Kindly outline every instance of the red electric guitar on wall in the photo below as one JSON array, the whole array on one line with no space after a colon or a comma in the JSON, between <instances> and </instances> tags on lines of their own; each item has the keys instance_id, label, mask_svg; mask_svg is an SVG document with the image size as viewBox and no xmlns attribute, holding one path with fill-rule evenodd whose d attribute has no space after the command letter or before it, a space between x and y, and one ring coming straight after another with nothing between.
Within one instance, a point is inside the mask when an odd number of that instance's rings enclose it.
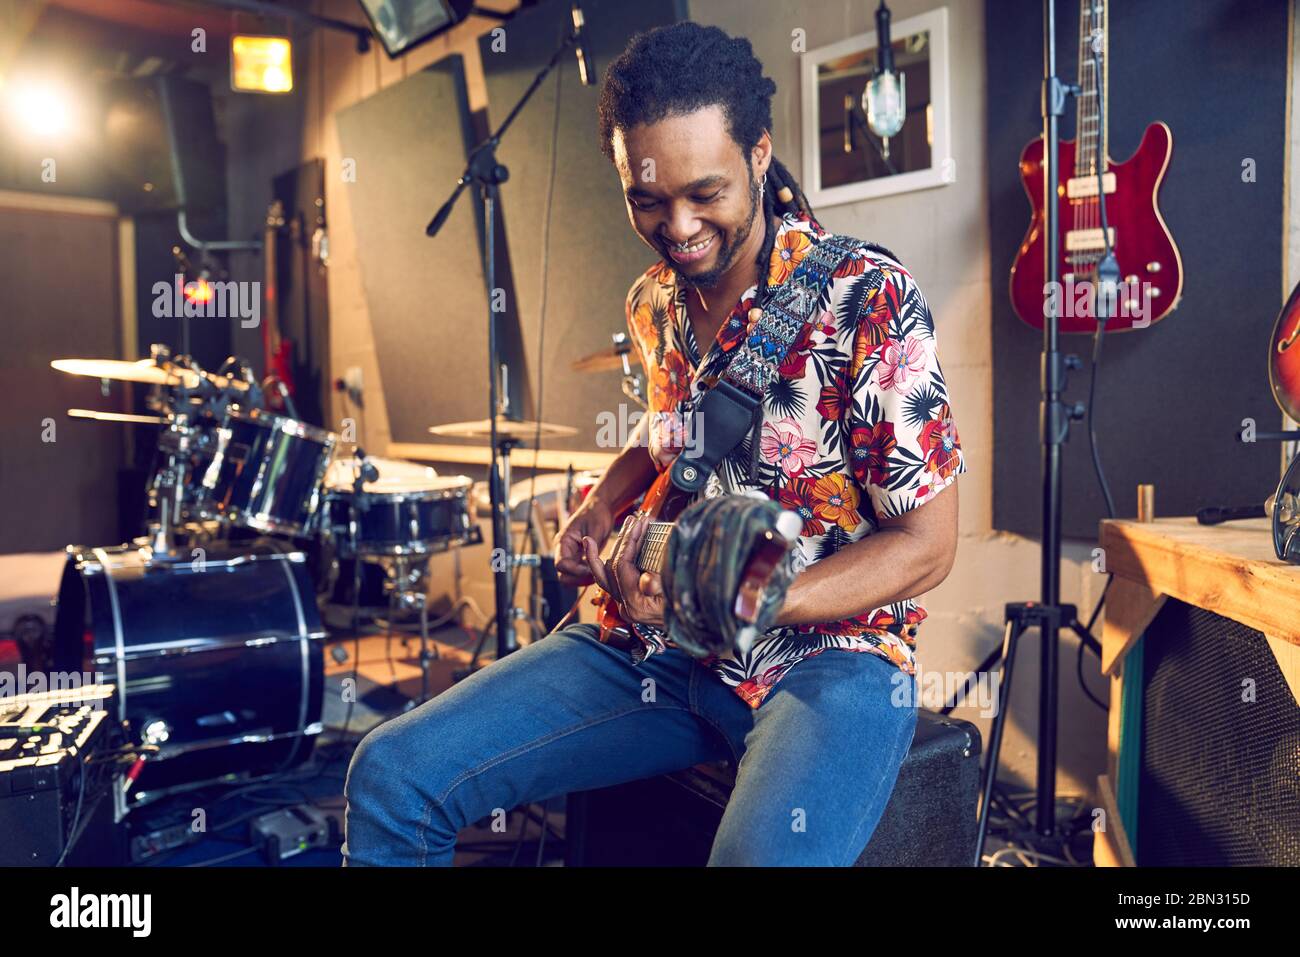
<instances>
[{"instance_id":1,"label":"red electric guitar on wall","mask_svg":"<svg viewBox=\"0 0 1300 957\"><path fill-rule=\"evenodd\" d=\"M1081 0L1076 139L1059 143L1059 224L1060 276L1069 298L1069 284L1092 280L1105 246L1100 221L1097 176L1099 161L1104 161L1103 184L1111 242L1124 283L1116 316L1107 321L1107 331L1125 331L1159 321L1177 305L1181 295L1183 274L1180 255L1158 209L1157 195L1172 153L1172 133L1162 121L1149 125L1135 154L1119 165L1109 159L1107 129L1099 120L1109 115L1107 83L1107 0ZM1010 296L1018 316L1039 331L1044 328L1045 272L1044 140L1041 136L1027 145L1018 164L1032 208L1031 224L1010 272ZM1081 310L1061 309L1059 331L1067 333L1094 333L1097 324L1090 309ZM1098 77L1091 42L1095 30L1101 32L1101 69ZM1147 304L1132 297L1135 293L1149 297Z\"/></svg>"}]
</instances>

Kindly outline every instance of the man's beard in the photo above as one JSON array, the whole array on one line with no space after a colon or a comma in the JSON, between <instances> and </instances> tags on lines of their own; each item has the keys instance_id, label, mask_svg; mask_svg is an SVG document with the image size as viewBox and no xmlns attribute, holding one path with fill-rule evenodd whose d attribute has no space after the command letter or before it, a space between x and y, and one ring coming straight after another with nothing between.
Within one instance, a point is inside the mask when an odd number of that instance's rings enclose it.
<instances>
[{"instance_id":1,"label":"man's beard","mask_svg":"<svg viewBox=\"0 0 1300 957\"><path fill-rule=\"evenodd\" d=\"M722 246L718 255L718 264L710 270L692 275L686 273L669 257L665 259L666 264L675 271L680 281L689 288L712 289L717 285L723 275L734 265L736 258L750 236L755 222L759 215L759 191L757 181L751 176L749 186L751 205L750 212L746 222Z\"/></svg>"}]
</instances>

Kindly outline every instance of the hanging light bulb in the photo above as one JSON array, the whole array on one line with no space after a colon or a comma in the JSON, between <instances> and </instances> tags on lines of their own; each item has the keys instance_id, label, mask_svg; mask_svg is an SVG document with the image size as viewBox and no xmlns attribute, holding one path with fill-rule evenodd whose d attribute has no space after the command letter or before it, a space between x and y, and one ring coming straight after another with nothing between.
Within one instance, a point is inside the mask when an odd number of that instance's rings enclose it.
<instances>
[{"instance_id":1,"label":"hanging light bulb","mask_svg":"<svg viewBox=\"0 0 1300 957\"><path fill-rule=\"evenodd\" d=\"M877 66L875 75L867 84L862 97L863 108L866 113L869 127L883 140L883 151L885 158L889 158L889 138L897 135L905 122L906 114L905 76L895 69L889 23L891 14L883 0L881 0L876 16L877 26Z\"/></svg>"}]
</instances>

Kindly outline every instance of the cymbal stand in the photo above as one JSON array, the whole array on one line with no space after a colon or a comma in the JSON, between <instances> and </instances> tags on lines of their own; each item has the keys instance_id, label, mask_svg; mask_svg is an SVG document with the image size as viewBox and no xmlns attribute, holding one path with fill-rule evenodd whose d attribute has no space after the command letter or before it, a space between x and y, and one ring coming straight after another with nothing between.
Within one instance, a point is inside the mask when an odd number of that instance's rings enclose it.
<instances>
[{"instance_id":1,"label":"cymbal stand","mask_svg":"<svg viewBox=\"0 0 1300 957\"><path fill-rule=\"evenodd\" d=\"M622 378L621 387L624 395L631 399L643 409L648 408L642 389L642 381L641 376L633 372L629 360L632 346L627 334L623 332L612 333L615 354L619 357L622 367Z\"/></svg>"},{"instance_id":2,"label":"cymbal stand","mask_svg":"<svg viewBox=\"0 0 1300 957\"><path fill-rule=\"evenodd\" d=\"M426 236L435 236L447 220L460 194L468 187L475 186L478 200L478 222L483 223L482 261L487 303L489 377L489 410L493 456L488 478L492 508L493 556L497 642L497 660L518 649L511 606L513 589L509 513L509 449L517 442L497 430L499 408L497 375L500 365L496 311L493 304L496 296L496 213L500 199L500 185L508 180L509 170L497 159L496 150L509 127L570 47L579 41L579 21L560 43L547 63L539 72L493 133L472 150L467 166L450 195L426 227ZM500 469L496 462L498 450L504 450Z\"/></svg>"},{"instance_id":3,"label":"cymbal stand","mask_svg":"<svg viewBox=\"0 0 1300 957\"><path fill-rule=\"evenodd\" d=\"M172 401L167 411L167 422L158 439L159 451L166 455L166 464L154 478L148 490L149 503L154 517L149 523L150 557L156 561L174 561L178 559L175 540L175 529L181 518L184 477L188 467L193 431L190 424L189 393L182 375L178 387L179 401ZM151 348L152 359L160 365L171 360L170 351L165 345L157 344Z\"/></svg>"}]
</instances>

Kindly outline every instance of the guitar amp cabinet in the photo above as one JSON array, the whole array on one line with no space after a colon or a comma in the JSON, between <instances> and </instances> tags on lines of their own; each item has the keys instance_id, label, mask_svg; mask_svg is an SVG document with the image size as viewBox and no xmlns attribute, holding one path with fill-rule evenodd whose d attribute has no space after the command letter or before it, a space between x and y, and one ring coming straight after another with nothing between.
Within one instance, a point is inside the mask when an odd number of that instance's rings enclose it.
<instances>
[{"instance_id":1,"label":"guitar amp cabinet","mask_svg":"<svg viewBox=\"0 0 1300 957\"><path fill-rule=\"evenodd\" d=\"M1263 633L1213 612L1174 600L1167 602L1147 629L1139 650L1141 654L1140 763L1136 800L1136 834L1130 833L1139 866L1300 866L1300 710Z\"/></svg>"}]
</instances>

